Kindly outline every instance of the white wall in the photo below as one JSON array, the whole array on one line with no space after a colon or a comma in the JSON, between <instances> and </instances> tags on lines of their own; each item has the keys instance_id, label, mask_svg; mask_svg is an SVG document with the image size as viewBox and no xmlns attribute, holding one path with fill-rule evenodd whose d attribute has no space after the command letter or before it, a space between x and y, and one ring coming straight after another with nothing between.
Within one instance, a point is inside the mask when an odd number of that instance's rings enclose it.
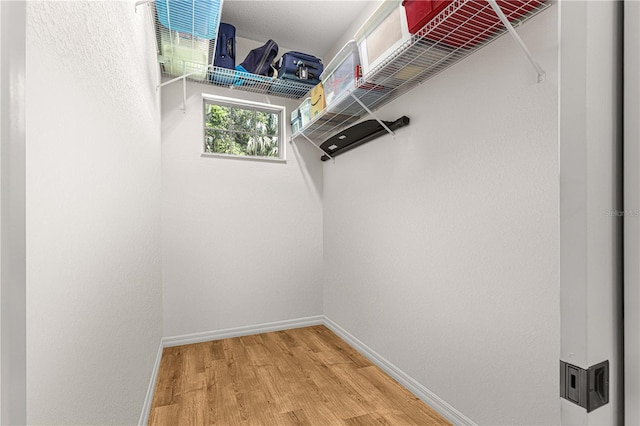
<instances>
[{"instance_id":1,"label":"white wall","mask_svg":"<svg viewBox=\"0 0 640 426\"><path fill-rule=\"evenodd\" d=\"M1 220L0 235L1 274L0 279L1 345L0 374L0 424L24 424L26 420L26 324L25 191L25 104L24 100L25 60L25 4L21 2L0 2L1 21L0 28L1 41L0 46L0 109L0 216Z\"/></svg>"},{"instance_id":2,"label":"white wall","mask_svg":"<svg viewBox=\"0 0 640 426\"><path fill-rule=\"evenodd\" d=\"M625 424L630 426L640 424L640 260L640 145L640 123L637 119L640 114L640 83L638 79L640 72L640 2L627 1L624 5L624 50L625 59L624 132L624 208L625 212L624 221L624 274L625 322L624 326L625 338Z\"/></svg>"},{"instance_id":3,"label":"white wall","mask_svg":"<svg viewBox=\"0 0 640 426\"><path fill-rule=\"evenodd\" d=\"M287 163L276 163L201 156L203 143L202 96L204 92L264 102L283 103L282 98L272 98L198 84L189 84L186 113L179 109L182 102L182 83L176 83L163 88L162 139L163 214L163 256L164 336L174 336L322 314L322 170L317 151L306 143L285 144ZM299 102L284 102L286 107L296 106ZM289 121L290 111L289 107L284 118Z\"/></svg>"},{"instance_id":4,"label":"white wall","mask_svg":"<svg viewBox=\"0 0 640 426\"><path fill-rule=\"evenodd\" d=\"M561 407L563 424L597 425L622 423L622 347L621 219L610 212L622 209L620 173L621 161L621 95L622 1L568 1L560 3L560 134L560 202L561 360L585 369L606 360L610 362L609 403L588 414L586 410L563 398Z\"/></svg>"},{"instance_id":5,"label":"white wall","mask_svg":"<svg viewBox=\"0 0 640 426\"><path fill-rule=\"evenodd\" d=\"M398 131L395 140L386 135L324 164L324 254L325 264L324 311L326 315L478 424L557 424L561 421L558 387L559 322L558 137L557 5L518 29L521 35L547 72L547 81L537 85L535 72L511 37L507 35L379 111L380 118L392 121L405 114L411 118L411 125Z\"/></svg>"},{"instance_id":6,"label":"white wall","mask_svg":"<svg viewBox=\"0 0 640 426\"><path fill-rule=\"evenodd\" d=\"M27 81L26 85L27 155L27 310L28 424L134 424L138 420L161 337L160 193L160 104L155 88L157 77L153 36L144 13L134 13L133 2L51 1L27 3Z\"/></svg>"}]
</instances>

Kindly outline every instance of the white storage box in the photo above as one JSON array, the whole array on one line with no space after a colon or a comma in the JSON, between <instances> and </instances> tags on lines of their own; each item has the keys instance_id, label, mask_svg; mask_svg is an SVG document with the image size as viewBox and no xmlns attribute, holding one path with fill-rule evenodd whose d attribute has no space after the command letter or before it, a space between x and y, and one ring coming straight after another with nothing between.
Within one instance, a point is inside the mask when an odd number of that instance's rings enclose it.
<instances>
[{"instance_id":1,"label":"white storage box","mask_svg":"<svg viewBox=\"0 0 640 426\"><path fill-rule=\"evenodd\" d=\"M291 112L291 125L292 133L296 133L297 132L303 127L301 111L300 108L297 108Z\"/></svg>"},{"instance_id":2,"label":"white storage box","mask_svg":"<svg viewBox=\"0 0 640 426\"><path fill-rule=\"evenodd\" d=\"M180 76L191 73L190 78L199 80L203 80L206 76L208 63L209 47L209 40L204 39L186 34L164 30L161 35L161 51L162 55L160 62L164 68L164 72L174 76Z\"/></svg>"},{"instance_id":3,"label":"white storage box","mask_svg":"<svg viewBox=\"0 0 640 426\"><path fill-rule=\"evenodd\" d=\"M307 97L299 106L299 107L292 111L291 116L291 124L292 132L295 133L299 131L311 121L311 98Z\"/></svg>"},{"instance_id":4,"label":"white storage box","mask_svg":"<svg viewBox=\"0 0 640 426\"><path fill-rule=\"evenodd\" d=\"M324 88L327 108L329 112L340 112L335 110L330 106L334 103L346 92L355 88L356 80L356 68L360 63L357 44L353 39L345 45L325 68L321 76L321 80Z\"/></svg>"},{"instance_id":5,"label":"white storage box","mask_svg":"<svg viewBox=\"0 0 640 426\"><path fill-rule=\"evenodd\" d=\"M401 1L393 0L386 0L368 19L355 35L355 39L358 45L359 52L363 70L363 75L365 76L386 59L398 48L411 40L411 35L408 28L406 14Z\"/></svg>"},{"instance_id":6,"label":"white storage box","mask_svg":"<svg viewBox=\"0 0 640 426\"><path fill-rule=\"evenodd\" d=\"M361 77L360 68L360 59L355 41L349 41L325 69L321 77L323 84L327 104L326 108L329 113L342 115L346 117L350 116L357 117L367 112L351 95L353 95L366 105L372 108L387 91L384 86L372 84L357 80Z\"/></svg>"},{"instance_id":7,"label":"white storage box","mask_svg":"<svg viewBox=\"0 0 640 426\"><path fill-rule=\"evenodd\" d=\"M311 98L309 97L303 101L299 107L302 125L304 127L308 123L311 121Z\"/></svg>"}]
</instances>

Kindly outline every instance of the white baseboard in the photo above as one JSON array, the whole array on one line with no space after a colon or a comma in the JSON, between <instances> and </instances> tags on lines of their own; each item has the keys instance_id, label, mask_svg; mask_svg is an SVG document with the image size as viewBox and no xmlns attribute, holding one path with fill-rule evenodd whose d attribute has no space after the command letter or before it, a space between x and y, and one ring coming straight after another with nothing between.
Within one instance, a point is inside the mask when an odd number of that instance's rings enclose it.
<instances>
[{"instance_id":1,"label":"white baseboard","mask_svg":"<svg viewBox=\"0 0 640 426\"><path fill-rule=\"evenodd\" d=\"M139 422L140 426L147 425L163 347L168 347L250 335L317 325L324 325L357 350L364 356L401 384L444 417L455 425L478 426L473 421L461 413L392 363L369 347L329 318L323 315L307 317L212 331L167 337L163 338L161 342Z\"/></svg>"},{"instance_id":2,"label":"white baseboard","mask_svg":"<svg viewBox=\"0 0 640 426\"><path fill-rule=\"evenodd\" d=\"M392 363L359 340L326 316L324 318L324 325L344 340L372 362L393 378L428 405L444 417L455 425L460 425L477 426L477 424L454 408Z\"/></svg>"},{"instance_id":3,"label":"white baseboard","mask_svg":"<svg viewBox=\"0 0 640 426\"><path fill-rule=\"evenodd\" d=\"M324 315L313 316L294 319L253 325L226 329L206 332L196 333L162 338L164 348L168 347L223 339L284 330L324 324Z\"/></svg>"},{"instance_id":4,"label":"white baseboard","mask_svg":"<svg viewBox=\"0 0 640 426\"><path fill-rule=\"evenodd\" d=\"M138 426L145 426L148 424L152 402L160 364L163 348L162 339L161 339L154 364L150 381L145 398L142 410L141 415L138 422Z\"/></svg>"}]
</instances>

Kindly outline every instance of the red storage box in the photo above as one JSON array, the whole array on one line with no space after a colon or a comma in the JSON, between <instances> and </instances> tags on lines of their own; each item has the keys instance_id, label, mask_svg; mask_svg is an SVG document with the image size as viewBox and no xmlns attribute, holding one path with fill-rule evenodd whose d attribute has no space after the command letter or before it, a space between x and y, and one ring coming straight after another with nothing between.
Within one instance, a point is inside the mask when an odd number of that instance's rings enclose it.
<instances>
[{"instance_id":1,"label":"red storage box","mask_svg":"<svg viewBox=\"0 0 640 426\"><path fill-rule=\"evenodd\" d=\"M415 34L446 7L451 2L444 0L403 0L402 4L405 8L407 18L407 22L410 33Z\"/></svg>"},{"instance_id":2,"label":"red storage box","mask_svg":"<svg viewBox=\"0 0 640 426\"><path fill-rule=\"evenodd\" d=\"M409 29L412 34L420 33L420 35L432 40L441 42L454 47L471 47L484 40L498 30L503 28L502 22L486 0L403 0ZM517 19L543 4L546 0L498 0L497 3L510 21ZM419 31L455 1L460 6L437 25L425 32Z\"/></svg>"}]
</instances>

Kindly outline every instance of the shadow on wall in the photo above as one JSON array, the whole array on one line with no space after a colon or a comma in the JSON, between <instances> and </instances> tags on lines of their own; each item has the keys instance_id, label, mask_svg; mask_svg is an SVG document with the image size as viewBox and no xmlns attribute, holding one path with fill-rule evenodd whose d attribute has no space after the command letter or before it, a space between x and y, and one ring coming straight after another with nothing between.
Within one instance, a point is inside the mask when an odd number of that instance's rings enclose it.
<instances>
[{"instance_id":1,"label":"shadow on wall","mask_svg":"<svg viewBox=\"0 0 640 426\"><path fill-rule=\"evenodd\" d=\"M321 173L310 173L307 171L317 167L322 167L322 163L320 159L321 153L315 148L311 146L310 142L301 139L297 139L291 143L288 141L284 142L289 144L287 148L289 152L292 152L295 157L299 172L301 174L306 186L309 190L313 190L316 195L320 198L322 198L323 185Z\"/></svg>"}]
</instances>

